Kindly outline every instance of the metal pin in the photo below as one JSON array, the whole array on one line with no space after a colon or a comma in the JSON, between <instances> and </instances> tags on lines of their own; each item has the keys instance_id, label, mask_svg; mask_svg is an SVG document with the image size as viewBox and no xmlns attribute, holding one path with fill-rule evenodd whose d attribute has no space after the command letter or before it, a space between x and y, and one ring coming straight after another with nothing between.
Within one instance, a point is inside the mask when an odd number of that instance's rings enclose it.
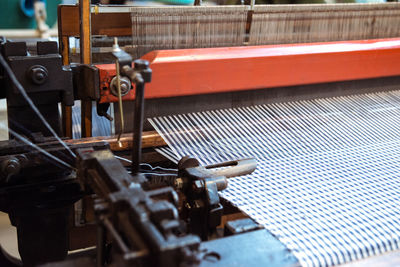
<instances>
[{"instance_id":1,"label":"metal pin","mask_svg":"<svg viewBox=\"0 0 400 267\"><path fill-rule=\"evenodd\" d=\"M124 130L124 122L123 107L122 98L121 87L120 70L120 66L118 60L115 61L116 69L117 86L118 96L118 100L119 110L120 116L121 126L120 130L118 134L117 141L119 146L122 147L122 143L120 141L121 135L123 134ZM117 52L121 50L118 44L118 38L114 36L113 52Z\"/></svg>"}]
</instances>

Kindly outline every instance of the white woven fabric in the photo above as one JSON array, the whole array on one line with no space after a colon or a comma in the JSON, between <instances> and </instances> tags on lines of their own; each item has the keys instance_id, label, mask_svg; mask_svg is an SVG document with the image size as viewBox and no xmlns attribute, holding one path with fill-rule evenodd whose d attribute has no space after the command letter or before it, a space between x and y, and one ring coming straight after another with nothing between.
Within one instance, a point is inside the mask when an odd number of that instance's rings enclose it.
<instances>
[{"instance_id":1,"label":"white woven fabric","mask_svg":"<svg viewBox=\"0 0 400 267\"><path fill-rule=\"evenodd\" d=\"M303 266L331 266L398 249L400 242L400 91L267 105L156 118L149 121L163 137L175 154L175 160L187 154L198 158L204 165L237 158L255 157L260 165L252 175L230 179L228 189L220 194L245 212L276 236L298 259ZM164 155L172 157L165 149Z\"/></svg>"}]
</instances>

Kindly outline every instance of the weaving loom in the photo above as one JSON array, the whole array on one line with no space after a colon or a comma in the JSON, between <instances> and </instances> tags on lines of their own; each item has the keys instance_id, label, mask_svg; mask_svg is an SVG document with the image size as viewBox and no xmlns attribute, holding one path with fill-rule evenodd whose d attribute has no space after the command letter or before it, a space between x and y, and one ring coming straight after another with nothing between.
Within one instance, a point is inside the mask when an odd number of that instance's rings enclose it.
<instances>
[{"instance_id":1,"label":"weaving loom","mask_svg":"<svg viewBox=\"0 0 400 267\"><path fill-rule=\"evenodd\" d=\"M327 4L297 5L257 5L252 8L248 6L184 7L136 7L131 9L132 22L133 46L137 57L141 57L146 53L154 50L163 49L196 48L253 45L318 42L399 37L400 31L397 26L399 22L400 6L396 3L386 3L384 4Z\"/></svg>"},{"instance_id":2,"label":"weaving loom","mask_svg":"<svg viewBox=\"0 0 400 267\"><path fill-rule=\"evenodd\" d=\"M261 5L176 7L91 6L89 0L80 0L78 5L61 5L58 10L59 54L56 42L37 42L35 54L28 53L26 43L0 39L0 84L3 98L7 98L10 140L0 143L0 210L6 212L17 229L21 261L18 266L88 267L101 266L280 266L333 266L347 263L380 265L379 259L389 256L386 267L399 262L400 230L399 160L400 156L400 3L316 5ZM93 137L96 119L114 121L116 136ZM77 99L81 101L81 139L72 139L74 120L71 110ZM0 247L0 265L15 267L17 263ZM70 49L71 38L79 38L79 49ZM60 102L62 107L62 124L58 113ZM95 102L98 116L92 114ZM79 54L80 64L74 61ZM114 112L108 109L115 103Z\"/></svg>"},{"instance_id":3,"label":"weaving loom","mask_svg":"<svg viewBox=\"0 0 400 267\"><path fill-rule=\"evenodd\" d=\"M160 153L174 162L187 155L198 158L205 165L239 158L256 157L259 167L252 175L230 180L228 189L220 195L266 228L296 256L302 266L333 266L399 249L400 233L398 200L399 181L397 160L399 156L398 129L400 95L398 91L328 98L317 97L330 87L322 89L314 96L297 97L311 100L292 102L282 102L285 98L266 99L261 91L247 102L225 103L224 95L216 96L222 103L222 107L239 106L238 108L214 110L209 106L202 112L190 113L175 107L171 116L150 118L149 121L170 147L155 149ZM201 8L132 8L133 43L139 57L155 49L173 49L224 46L227 40L234 46L368 39L387 37L398 37L399 4L387 5L342 5L256 6L250 12L242 7L214 8L205 17ZM266 105L247 106L265 101L278 103ZM224 28L224 19L231 21L232 27ZM209 85L214 85L209 75L202 75L210 80ZM160 107L156 113L163 114ZM168 105L166 100L158 102ZM203 26L196 28L196 22ZM382 84L381 90L388 90ZM323 48L315 48L322 53ZM170 92L177 88L171 86ZM307 68L306 64L299 69Z\"/></svg>"},{"instance_id":4,"label":"weaving loom","mask_svg":"<svg viewBox=\"0 0 400 267\"><path fill-rule=\"evenodd\" d=\"M249 90L276 87L267 83L246 86L246 73L251 70L245 64L242 77L237 79L241 85L229 85L224 91L231 94L220 95L217 101L205 94L220 93L213 85L207 85L209 90L198 90L185 80L184 76L198 71L197 77L206 76L208 80L211 72L205 73L204 68L214 68L215 75L218 76L218 68L213 66L211 55L204 51L203 56L207 55L208 62L204 59L204 64L195 66L194 61L200 59L200 53L184 52L173 52L165 49L175 49L252 46L279 44L356 40L366 40L380 38L391 38L400 36L399 28L400 6L397 2L383 4L283 5L229 6L173 7L132 7L127 11L131 24L132 42L129 52L135 57L142 57L150 61L154 68L160 67L158 73L162 73L162 80L155 76L146 96L149 104L145 111L145 117L149 118L159 115L177 114L208 109L258 104L271 98L261 91L244 97L235 93L240 86L242 91ZM100 91L100 103L116 102L118 98L106 91ZM193 58L193 64L183 69L179 64L185 60L182 56L186 53ZM124 111L127 121L131 121L133 114L132 106L124 103ZM105 66L101 80L111 79L114 73ZM236 53L244 57L256 51L251 49L247 51L238 49ZM116 130L120 129L119 110L116 110ZM123 100L133 100L133 92L123 96ZM300 85L300 82L290 82L291 77L287 77L289 86ZM226 60L239 60L230 54ZM133 126L129 123L124 129L131 131ZM216 49L212 56L219 57L219 53ZM286 70L279 67L282 77ZM152 128L147 124L144 129L149 130ZM177 79L176 84L171 85L173 79ZM261 72L261 67L255 68L257 72ZM196 87L202 87L199 80ZM170 63L168 68L161 65ZM226 64L225 68L234 68ZM160 52L149 52L162 49ZM287 70L295 72L295 68L291 69ZM230 51L225 49L222 53ZM215 83L213 79L209 84ZM324 83L324 75L321 75Z\"/></svg>"}]
</instances>

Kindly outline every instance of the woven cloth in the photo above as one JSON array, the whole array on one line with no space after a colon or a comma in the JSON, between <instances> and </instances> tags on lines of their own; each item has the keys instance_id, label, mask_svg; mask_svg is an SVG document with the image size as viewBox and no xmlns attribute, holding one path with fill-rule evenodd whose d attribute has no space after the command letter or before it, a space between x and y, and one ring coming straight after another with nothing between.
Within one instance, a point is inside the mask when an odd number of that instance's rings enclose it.
<instances>
[{"instance_id":1,"label":"woven cloth","mask_svg":"<svg viewBox=\"0 0 400 267\"><path fill-rule=\"evenodd\" d=\"M271 232L294 254L303 266L331 266L398 249L400 240L400 91L378 93L238 108L154 118L149 121L163 137L171 150L163 149L162 153L175 161L186 154L196 158L204 165L239 158L256 157L259 167L253 174L230 179L228 188L220 194Z\"/></svg>"}]
</instances>

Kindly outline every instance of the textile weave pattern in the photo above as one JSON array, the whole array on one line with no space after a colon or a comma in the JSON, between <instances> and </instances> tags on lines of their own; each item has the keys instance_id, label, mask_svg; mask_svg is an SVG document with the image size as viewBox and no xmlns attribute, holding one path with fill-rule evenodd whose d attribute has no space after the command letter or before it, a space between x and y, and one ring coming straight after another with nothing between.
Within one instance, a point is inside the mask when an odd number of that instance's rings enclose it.
<instances>
[{"instance_id":1,"label":"textile weave pattern","mask_svg":"<svg viewBox=\"0 0 400 267\"><path fill-rule=\"evenodd\" d=\"M256 106L154 118L149 120L168 144L173 153L163 152L175 161L186 154L198 158L203 165L240 158L255 157L258 163L257 171L250 175L230 179L228 188L220 195L261 224L282 242L297 258L302 266L331 266L398 249L400 241L400 91L387 92Z\"/></svg>"}]
</instances>

